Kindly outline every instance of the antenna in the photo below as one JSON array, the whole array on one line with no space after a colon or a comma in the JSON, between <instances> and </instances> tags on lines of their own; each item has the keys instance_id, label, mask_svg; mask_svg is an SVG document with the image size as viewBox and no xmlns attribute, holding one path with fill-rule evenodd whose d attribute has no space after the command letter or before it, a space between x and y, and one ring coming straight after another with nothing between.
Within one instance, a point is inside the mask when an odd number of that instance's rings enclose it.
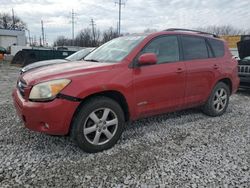
<instances>
[{"instance_id":1,"label":"antenna","mask_svg":"<svg viewBox=\"0 0 250 188\"><path fill-rule=\"evenodd\" d=\"M118 4L119 8L119 15L118 28L118 34L120 37L121 29L121 5L124 5L125 7L125 2L122 2L122 0L116 0L119 1L114 3L117 4Z\"/></svg>"}]
</instances>

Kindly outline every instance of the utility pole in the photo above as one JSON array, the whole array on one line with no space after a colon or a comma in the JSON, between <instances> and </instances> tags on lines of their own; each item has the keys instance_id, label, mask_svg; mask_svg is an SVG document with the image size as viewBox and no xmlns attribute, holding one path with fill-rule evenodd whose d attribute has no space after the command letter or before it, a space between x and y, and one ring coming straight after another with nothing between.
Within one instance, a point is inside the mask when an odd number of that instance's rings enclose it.
<instances>
[{"instance_id":1,"label":"utility pole","mask_svg":"<svg viewBox=\"0 0 250 188\"><path fill-rule=\"evenodd\" d=\"M44 29L43 20L41 20L41 24L42 36L42 44L44 47L45 41L45 36Z\"/></svg>"},{"instance_id":2,"label":"utility pole","mask_svg":"<svg viewBox=\"0 0 250 188\"><path fill-rule=\"evenodd\" d=\"M40 36L39 40L40 42L40 46L44 46L42 44L42 40Z\"/></svg>"},{"instance_id":3,"label":"utility pole","mask_svg":"<svg viewBox=\"0 0 250 188\"><path fill-rule=\"evenodd\" d=\"M12 27L15 31L15 20L14 9L12 7L12 19L13 23Z\"/></svg>"},{"instance_id":4,"label":"utility pole","mask_svg":"<svg viewBox=\"0 0 250 188\"><path fill-rule=\"evenodd\" d=\"M47 48L47 35L45 33L45 44L44 44Z\"/></svg>"},{"instance_id":5,"label":"utility pole","mask_svg":"<svg viewBox=\"0 0 250 188\"><path fill-rule=\"evenodd\" d=\"M30 30L28 29L26 29L28 33L29 43L31 47L31 41Z\"/></svg>"},{"instance_id":6,"label":"utility pole","mask_svg":"<svg viewBox=\"0 0 250 188\"><path fill-rule=\"evenodd\" d=\"M119 8L119 15L118 28L118 34L120 37L121 31L121 6L126 4L123 2L121 1L123 0L117 0L119 1L114 3L117 4L118 4Z\"/></svg>"},{"instance_id":7,"label":"utility pole","mask_svg":"<svg viewBox=\"0 0 250 188\"><path fill-rule=\"evenodd\" d=\"M72 9L71 16L72 30L72 42L74 40L74 36L75 24L75 18L76 12L75 14L74 9Z\"/></svg>"},{"instance_id":8,"label":"utility pole","mask_svg":"<svg viewBox=\"0 0 250 188\"><path fill-rule=\"evenodd\" d=\"M119 22L117 22L117 31L116 31L118 35L119 31Z\"/></svg>"},{"instance_id":9,"label":"utility pole","mask_svg":"<svg viewBox=\"0 0 250 188\"><path fill-rule=\"evenodd\" d=\"M95 24L93 19L91 19L91 23L90 24L92 28L93 41L93 45L95 45L95 25L97 24Z\"/></svg>"}]
</instances>

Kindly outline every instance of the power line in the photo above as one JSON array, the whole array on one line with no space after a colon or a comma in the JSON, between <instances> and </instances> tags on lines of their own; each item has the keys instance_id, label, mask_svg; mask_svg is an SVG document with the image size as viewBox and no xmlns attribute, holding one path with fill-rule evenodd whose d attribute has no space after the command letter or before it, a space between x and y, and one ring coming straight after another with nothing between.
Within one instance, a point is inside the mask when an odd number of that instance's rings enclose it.
<instances>
[{"instance_id":1,"label":"power line","mask_svg":"<svg viewBox=\"0 0 250 188\"><path fill-rule=\"evenodd\" d=\"M118 34L120 37L121 31L121 6L124 5L125 7L125 2L122 2L122 0L117 0L119 1L114 3L117 4L118 4L119 8L119 14L118 27Z\"/></svg>"}]
</instances>

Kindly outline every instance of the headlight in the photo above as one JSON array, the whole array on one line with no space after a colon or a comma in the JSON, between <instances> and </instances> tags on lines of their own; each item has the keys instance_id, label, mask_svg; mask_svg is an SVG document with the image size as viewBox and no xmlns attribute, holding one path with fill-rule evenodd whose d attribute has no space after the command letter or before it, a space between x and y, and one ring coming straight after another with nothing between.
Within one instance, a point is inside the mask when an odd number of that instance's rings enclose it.
<instances>
[{"instance_id":1,"label":"headlight","mask_svg":"<svg viewBox=\"0 0 250 188\"><path fill-rule=\"evenodd\" d=\"M69 79L60 79L58 80L54 80L46 82L40 83L34 86L33 87L30 93L29 98L29 99L34 100L38 100L42 101L51 100L61 91L71 82Z\"/></svg>"}]
</instances>

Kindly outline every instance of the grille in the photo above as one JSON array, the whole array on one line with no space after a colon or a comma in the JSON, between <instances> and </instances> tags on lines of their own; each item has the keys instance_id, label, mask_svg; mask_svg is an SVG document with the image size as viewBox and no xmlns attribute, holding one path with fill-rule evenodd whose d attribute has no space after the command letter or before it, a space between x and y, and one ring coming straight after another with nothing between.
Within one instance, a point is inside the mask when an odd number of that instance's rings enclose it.
<instances>
[{"instance_id":1,"label":"grille","mask_svg":"<svg viewBox=\"0 0 250 188\"><path fill-rule=\"evenodd\" d=\"M250 66L248 65L239 65L238 67L238 71L239 73L243 73L250 74Z\"/></svg>"},{"instance_id":2,"label":"grille","mask_svg":"<svg viewBox=\"0 0 250 188\"><path fill-rule=\"evenodd\" d=\"M24 81L20 80L19 80L17 84L17 87L19 91L23 98L25 95L24 91L27 86L27 85Z\"/></svg>"}]
</instances>

